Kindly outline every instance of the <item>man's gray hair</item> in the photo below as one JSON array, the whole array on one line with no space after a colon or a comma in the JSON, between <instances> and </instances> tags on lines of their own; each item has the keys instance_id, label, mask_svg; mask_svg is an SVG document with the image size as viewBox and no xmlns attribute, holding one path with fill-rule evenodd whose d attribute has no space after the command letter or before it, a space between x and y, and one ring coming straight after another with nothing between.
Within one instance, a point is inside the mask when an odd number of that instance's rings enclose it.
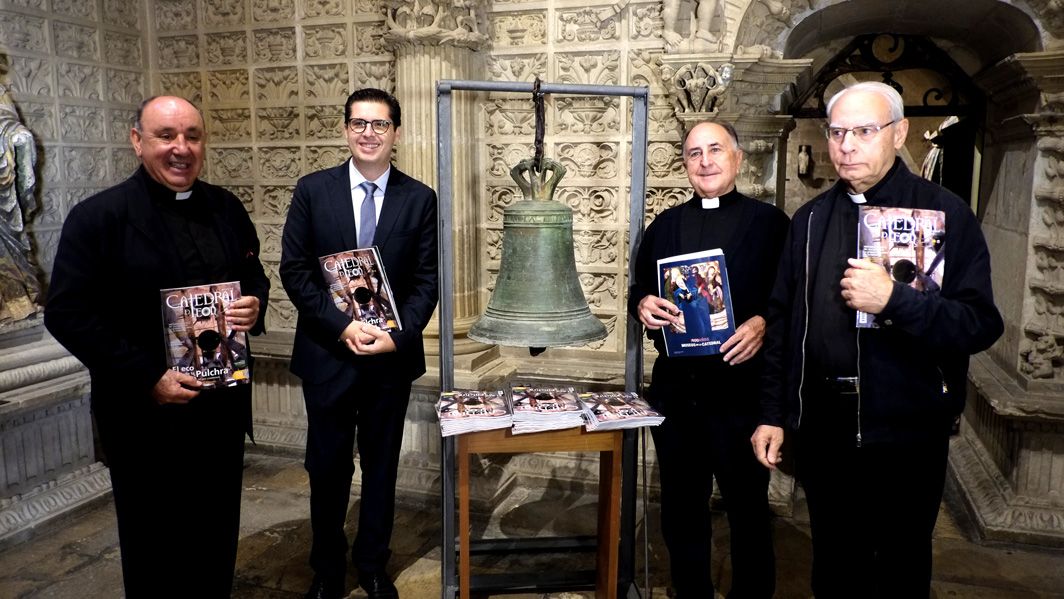
<instances>
[{"instance_id":1,"label":"man's gray hair","mask_svg":"<svg viewBox=\"0 0 1064 599\"><path fill-rule=\"evenodd\" d=\"M894 121L898 121L904 118L904 102L899 92L894 88L887 84L879 82L861 82L847 87L833 95L827 104L826 109L828 119L830 119L832 109L838 99L845 94L852 91L861 91L875 93L883 97L887 102L890 109L890 118Z\"/></svg>"}]
</instances>

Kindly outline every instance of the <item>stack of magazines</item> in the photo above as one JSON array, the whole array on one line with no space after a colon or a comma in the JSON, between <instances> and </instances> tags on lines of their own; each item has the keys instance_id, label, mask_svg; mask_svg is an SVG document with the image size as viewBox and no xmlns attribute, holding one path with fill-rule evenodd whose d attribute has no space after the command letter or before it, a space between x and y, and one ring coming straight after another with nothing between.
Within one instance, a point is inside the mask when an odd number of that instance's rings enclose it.
<instances>
[{"instance_id":1,"label":"stack of magazines","mask_svg":"<svg viewBox=\"0 0 1064 599\"><path fill-rule=\"evenodd\" d=\"M474 391L461 390L442 392L436 406L436 411L440 422L442 437L470 432L506 428L512 426L513 416L503 391Z\"/></svg>"},{"instance_id":2,"label":"stack of magazines","mask_svg":"<svg viewBox=\"0 0 1064 599\"><path fill-rule=\"evenodd\" d=\"M646 401L633 392L597 392L595 393L582 393L578 396L588 410L586 427L586 431L601 431L659 425L665 419L662 415L649 406Z\"/></svg>"},{"instance_id":3,"label":"stack of magazines","mask_svg":"<svg viewBox=\"0 0 1064 599\"><path fill-rule=\"evenodd\" d=\"M572 387L554 388L514 386L512 390L513 422L513 433L518 434L570 428L584 425L588 413Z\"/></svg>"}]
</instances>

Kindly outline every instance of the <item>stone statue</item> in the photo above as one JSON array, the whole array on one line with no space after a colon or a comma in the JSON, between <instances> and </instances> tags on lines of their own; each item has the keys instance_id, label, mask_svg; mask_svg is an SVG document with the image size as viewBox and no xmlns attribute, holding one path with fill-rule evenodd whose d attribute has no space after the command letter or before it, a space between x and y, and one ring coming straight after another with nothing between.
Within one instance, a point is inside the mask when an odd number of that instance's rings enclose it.
<instances>
[{"instance_id":1,"label":"stone statue","mask_svg":"<svg viewBox=\"0 0 1064 599\"><path fill-rule=\"evenodd\" d=\"M678 25L680 9L685 0L663 0L663 8L662 12L663 24L662 36L669 51L687 53L703 51L720 51L720 46L719 42L725 30L722 24L717 33L711 32L711 25L718 8L719 0L693 0L695 5L690 20L689 32L686 36L678 31Z\"/></svg>"},{"instance_id":2,"label":"stone statue","mask_svg":"<svg viewBox=\"0 0 1064 599\"><path fill-rule=\"evenodd\" d=\"M37 269L30 261L31 246L25 231L25 217L38 207L34 193L36 181L34 170L36 162L36 147L33 135L21 122L12 100L4 86L0 85L0 327L25 319L37 313L40 288Z\"/></svg>"},{"instance_id":3,"label":"stone statue","mask_svg":"<svg viewBox=\"0 0 1064 599\"><path fill-rule=\"evenodd\" d=\"M797 158L797 174L800 176L804 176L809 174L810 156L807 145L799 145L799 152Z\"/></svg>"}]
</instances>

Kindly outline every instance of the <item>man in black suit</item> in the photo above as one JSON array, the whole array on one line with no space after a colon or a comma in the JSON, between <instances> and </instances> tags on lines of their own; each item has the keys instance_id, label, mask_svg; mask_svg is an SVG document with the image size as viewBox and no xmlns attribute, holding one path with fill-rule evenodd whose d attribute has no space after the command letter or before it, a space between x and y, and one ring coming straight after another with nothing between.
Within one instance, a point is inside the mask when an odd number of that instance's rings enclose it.
<instances>
[{"instance_id":1,"label":"man in black suit","mask_svg":"<svg viewBox=\"0 0 1064 599\"><path fill-rule=\"evenodd\" d=\"M308 417L308 435L305 466L310 476L313 543L309 560L316 576L307 597L327 599L344 596L347 543L344 526L354 469L353 454L356 438L362 467L362 494L357 534L352 549L352 561L359 571L359 583L373 599L399 596L385 571L394 516L395 485L405 414L413 381L426 371L422 334L438 302L437 247L437 201L434 191L390 165L392 149L400 134L401 116L399 102L389 93L368 87L354 92L345 103L345 134L353 158L342 165L307 175L297 183L283 234L280 273L284 287L299 312L291 369L302 381ZM318 257L376 244L396 300L402 331L386 332L357 320L336 307L320 269Z\"/></svg>"},{"instance_id":2,"label":"man in black suit","mask_svg":"<svg viewBox=\"0 0 1064 599\"><path fill-rule=\"evenodd\" d=\"M90 370L92 408L111 477L118 527L126 597L229 597L238 540L245 432L251 431L251 385L204 390L196 377L167 368L161 289L240 281L242 297L230 305L225 318L233 330L262 333L269 282L259 261L259 242L253 225L240 201L231 192L198 180L205 153L205 131L201 113L183 98L160 96L143 101L130 137L142 165L129 179L74 206L65 222L53 269L45 317L47 330Z\"/></svg>"}]
</instances>

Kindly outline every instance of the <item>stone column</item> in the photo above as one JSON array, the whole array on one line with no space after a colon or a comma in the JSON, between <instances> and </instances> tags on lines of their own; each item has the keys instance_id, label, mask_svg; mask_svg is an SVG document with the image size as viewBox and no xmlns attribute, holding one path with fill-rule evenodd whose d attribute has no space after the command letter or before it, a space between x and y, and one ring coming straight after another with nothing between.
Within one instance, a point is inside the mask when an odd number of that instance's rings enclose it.
<instances>
[{"instance_id":1,"label":"stone column","mask_svg":"<svg viewBox=\"0 0 1064 599\"><path fill-rule=\"evenodd\" d=\"M408 2L391 2L388 9L386 43L395 54L396 74L396 94L403 106L402 136L397 150L399 169L437 188L436 83L442 79L480 79L486 71L480 50L487 40L483 0L460 3L447 0L420 0L412 5ZM452 151L454 261L454 324L456 365L461 369L465 357L491 347L466 338L468 331L480 314L478 289L479 257L477 251L477 200L471 195L479 188L475 141L477 139L475 94L459 91L453 95L452 135L455 142ZM434 355L438 352L438 325L434 319L426 332L426 349Z\"/></svg>"}]
</instances>

